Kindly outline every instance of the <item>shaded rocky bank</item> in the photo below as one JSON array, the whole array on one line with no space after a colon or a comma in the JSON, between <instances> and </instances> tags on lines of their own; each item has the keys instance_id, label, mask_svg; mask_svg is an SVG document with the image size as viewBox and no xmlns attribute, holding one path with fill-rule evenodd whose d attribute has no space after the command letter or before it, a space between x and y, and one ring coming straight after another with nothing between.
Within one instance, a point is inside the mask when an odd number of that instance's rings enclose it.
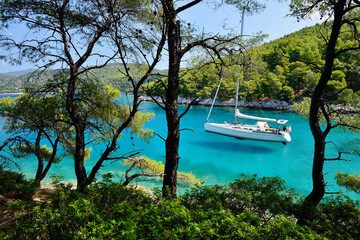
<instances>
[{"instance_id":1,"label":"shaded rocky bank","mask_svg":"<svg viewBox=\"0 0 360 240\"><path fill-rule=\"evenodd\" d=\"M251 108L262 109L273 110L288 111L292 111L292 105L296 103L300 103L302 100L289 102L279 100L257 101L246 101L242 100L238 102L238 107L243 108ZM336 111L346 113L355 113L359 112L360 102L357 108L356 108L342 104L336 105L332 105L333 110ZM235 99L231 99L224 101L215 100L214 106L221 107L235 107ZM208 98L206 99L197 99L192 105L205 106L211 106L213 99ZM178 104L190 104L193 98L185 97L178 97ZM148 96L143 96L142 99L149 102L154 102L152 98ZM157 101L161 102L161 97L154 97Z\"/></svg>"},{"instance_id":2,"label":"shaded rocky bank","mask_svg":"<svg viewBox=\"0 0 360 240\"><path fill-rule=\"evenodd\" d=\"M285 101L276 100L264 101L246 101L242 100L238 102L238 107L248 108L252 108L265 109L273 110L292 111L291 106L296 102L289 103ZM214 104L214 106L221 107L234 107L235 105L235 99L229 99L231 100L222 101L216 100ZM194 105L205 106L211 106L213 99L208 98L206 99L198 99L192 104ZM192 98L179 97L178 100L178 104L189 104L194 99ZM153 99L148 96L144 96L142 97L144 101L154 102ZM154 97L157 101L161 101L161 97Z\"/></svg>"}]
</instances>

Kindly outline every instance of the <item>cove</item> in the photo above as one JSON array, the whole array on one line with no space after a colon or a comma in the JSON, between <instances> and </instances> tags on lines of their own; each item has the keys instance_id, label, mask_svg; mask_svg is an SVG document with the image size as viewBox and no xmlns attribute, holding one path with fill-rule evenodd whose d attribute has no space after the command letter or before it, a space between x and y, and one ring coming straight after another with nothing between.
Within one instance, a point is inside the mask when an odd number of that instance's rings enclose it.
<instances>
[{"instance_id":1,"label":"cove","mask_svg":"<svg viewBox=\"0 0 360 240\"><path fill-rule=\"evenodd\" d=\"M209 111L210 107L200 106L192 106L189 111L181 120L181 132L179 153L181 158L179 164L179 171L193 173L203 182L208 185L220 184L227 184L242 176L241 174L264 176L279 176L285 180L285 185L290 188L294 188L297 192L306 195L311 192L312 186L311 175L314 143L307 120L301 118L298 114L291 112L270 111L242 108L241 112L248 115L254 115L262 117L288 119L292 129L291 135L292 141L286 145L279 143L242 140L205 132L203 126ZM165 162L165 143L160 137L151 138L149 143L143 142L127 132L119 141L120 145L119 154L124 154L133 150L140 151L140 155L144 155L154 160ZM327 184L327 191L332 192L344 190L337 185L334 177L337 171L351 173L360 172L360 156L353 154L344 154L344 158L352 161L333 161L325 162L324 173ZM337 144L328 144L326 157L337 157L339 151L348 151L357 150L360 143L360 135L334 128L326 140ZM145 126L152 129L159 135L166 139L166 120L164 111L153 103L144 102L141 106L142 112L154 112L156 116ZM64 180L72 183L76 182L72 158L64 158L63 162L52 166L44 182L51 182L50 174L60 174L64 176ZM214 107L210 119L214 122L233 122L233 108ZM115 176L114 181L124 181L124 171L129 167L122 166L118 163L114 163L101 169L97 178L101 180L101 175L110 172ZM27 177L34 177L37 162L34 157L19 160L22 170ZM131 183L153 187L162 187L161 179L147 178L142 178ZM91 158L84 164L89 172L102 149L100 145L91 152ZM183 193L187 186L179 182L179 193ZM353 198L360 198L355 194L349 192L345 193ZM185 110L186 106L180 104L179 109L180 113ZM0 140L5 139L6 135L2 130ZM252 124L252 119L245 122ZM7 95L0 95L1 98Z\"/></svg>"}]
</instances>

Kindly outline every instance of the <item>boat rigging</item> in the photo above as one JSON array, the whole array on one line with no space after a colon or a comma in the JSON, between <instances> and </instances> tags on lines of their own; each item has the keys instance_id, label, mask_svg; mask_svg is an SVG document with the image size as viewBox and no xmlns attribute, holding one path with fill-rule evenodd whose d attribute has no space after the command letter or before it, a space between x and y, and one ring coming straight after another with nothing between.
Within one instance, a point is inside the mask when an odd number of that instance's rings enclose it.
<instances>
[{"instance_id":1,"label":"boat rigging","mask_svg":"<svg viewBox=\"0 0 360 240\"><path fill-rule=\"evenodd\" d=\"M222 76L221 78L214 98L206 121L204 125L205 131L208 132L227 136L234 137L238 139L245 139L261 141L276 142L281 142L284 144L291 141L290 133L292 128L285 125L289 120L266 118L261 117L246 115L241 113L238 108L238 95L239 89L240 69L237 84L235 98L235 119L233 123L213 123L209 122L209 118L215 102L222 80ZM237 118L250 119L254 120L258 120L255 125L246 124L243 122L239 124L237 122ZM270 127L267 122L274 122L284 126L275 129ZM242 15L241 32L241 36L243 36L244 10L243 9Z\"/></svg>"}]
</instances>

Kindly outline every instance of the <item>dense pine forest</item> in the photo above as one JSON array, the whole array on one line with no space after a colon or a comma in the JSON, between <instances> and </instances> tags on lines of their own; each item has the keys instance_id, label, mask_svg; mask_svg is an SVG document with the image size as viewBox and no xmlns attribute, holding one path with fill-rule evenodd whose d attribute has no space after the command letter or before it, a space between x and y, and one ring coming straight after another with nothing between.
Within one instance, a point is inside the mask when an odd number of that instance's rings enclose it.
<instances>
[{"instance_id":1,"label":"dense pine forest","mask_svg":"<svg viewBox=\"0 0 360 240\"><path fill-rule=\"evenodd\" d=\"M254 46L249 49L243 67L240 68L240 76L238 75L239 69L239 65L226 68L222 74L223 78L219 93L219 98L225 100L234 97L237 78L241 79L239 95L245 100L262 100L273 99L289 101L300 99L310 96L310 93L319 80L321 69L316 68L315 65L321 66L324 62L325 56L325 49L324 34L328 34L329 29L321 25L315 25L285 36L279 39L258 46ZM336 63L331 80L327 87L327 93L331 93L339 91L348 84L351 87L343 92L337 97L341 99L334 99L334 103L341 102L344 98L351 102L350 99L357 100L360 87L357 81L360 73L359 68L359 55L355 52L351 52L336 59ZM192 68L183 70L179 93L183 97L189 97L212 98L214 95L221 76L218 70L212 65L205 66L199 69L203 62L199 62ZM350 35L345 34L341 34L338 48L340 49L345 45L351 45ZM151 92L156 95L156 89Z\"/></svg>"}]
</instances>

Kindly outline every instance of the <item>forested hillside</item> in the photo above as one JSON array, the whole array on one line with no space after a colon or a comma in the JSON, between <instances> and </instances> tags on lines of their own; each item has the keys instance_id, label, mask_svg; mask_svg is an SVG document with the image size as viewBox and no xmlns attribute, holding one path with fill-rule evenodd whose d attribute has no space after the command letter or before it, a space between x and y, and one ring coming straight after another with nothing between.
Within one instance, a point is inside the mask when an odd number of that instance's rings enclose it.
<instances>
[{"instance_id":1,"label":"forested hillside","mask_svg":"<svg viewBox=\"0 0 360 240\"><path fill-rule=\"evenodd\" d=\"M319 79L321 70L318 66L323 66L325 55L325 43L324 39L330 31L323 25L316 25L285 36L277 40L247 49L250 57L240 71L241 84L239 92L242 99L251 100L257 100L276 99L288 101L304 97L309 96L311 89L315 86ZM342 92L337 99L334 99L334 103L341 98L356 98L359 90L359 85L356 81L359 77L360 72L359 65L360 58L356 52L349 52L336 59L335 68L332 75L332 79L327 88L329 94L336 92L344 87L348 84L351 88ZM182 78L180 95L204 98L211 98L214 96L220 77L217 69L212 65L208 65L200 69L196 66L190 71L187 69ZM235 90L239 69L237 65L224 70L222 84L219 93L219 99L225 100L234 97ZM343 33L338 45L338 50L349 43L350 35ZM153 85L153 95L160 89ZM202 64L200 60L198 65Z\"/></svg>"},{"instance_id":2,"label":"forested hillside","mask_svg":"<svg viewBox=\"0 0 360 240\"><path fill-rule=\"evenodd\" d=\"M31 87L40 86L44 84L48 80L52 79L59 70L49 70L51 71L39 72L28 72L22 75L9 73L7 74L0 74L0 93L15 93L24 92L26 87ZM100 69L93 70L88 73L86 77L94 80L99 82L102 86L110 85L123 91L124 91L130 87L129 83L122 72L123 68L120 64L110 64L105 67ZM136 65L133 65L133 68L130 70L135 78L135 79L142 73L142 69ZM165 72L157 69L153 75L165 73ZM156 76L153 76L149 78L150 82Z\"/></svg>"}]
</instances>

